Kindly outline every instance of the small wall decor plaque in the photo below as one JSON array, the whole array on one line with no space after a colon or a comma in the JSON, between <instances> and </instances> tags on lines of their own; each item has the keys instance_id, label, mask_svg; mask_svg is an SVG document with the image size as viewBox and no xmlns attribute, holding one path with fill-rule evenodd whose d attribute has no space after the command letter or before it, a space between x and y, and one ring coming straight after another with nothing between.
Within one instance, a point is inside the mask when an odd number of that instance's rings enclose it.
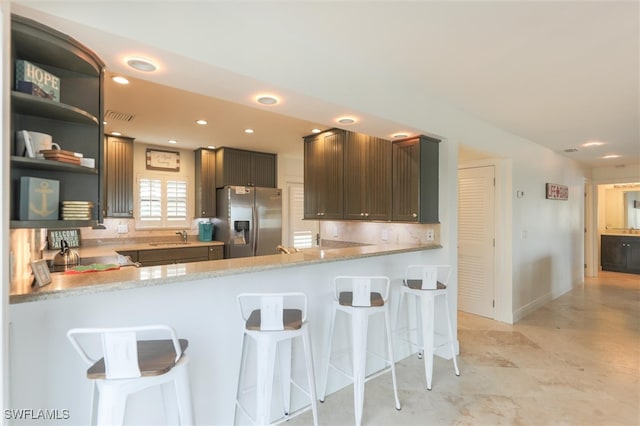
<instances>
[{"instance_id":1,"label":"small wall decor plaque","mask_svg":"<svg viewBox=\"0 0 640 426\"><path fill-rule=\"evenodd\" d=\"M546 198L554 200L568 200L568 187L564 185L555 184L551 183L546 183Z\"/></svg>"},{"instance_id":2,"label":"small wall decor plaque","mask_svg":"<svg viewBox=\"0 0 640 426\"><path fill-rule=\"evenodd\" d=\"M176 172L180 171L180 153L175 151L167 151L147 148L146 153L146 169L153 170L175 171Z\"/></svg>"},{"instance_id":3,"label":"small wall decor plaque","mask_svg":"<svg viewBox=\"0 0 640 426\"><path fill-rule=\"evenodd\" d=\"M47 241L48 239L48 249L61 249L61 240L66 240L69 247L80 247L80 229L61 229L59 230L48 230Z\"/></svg>"}]
</instances>

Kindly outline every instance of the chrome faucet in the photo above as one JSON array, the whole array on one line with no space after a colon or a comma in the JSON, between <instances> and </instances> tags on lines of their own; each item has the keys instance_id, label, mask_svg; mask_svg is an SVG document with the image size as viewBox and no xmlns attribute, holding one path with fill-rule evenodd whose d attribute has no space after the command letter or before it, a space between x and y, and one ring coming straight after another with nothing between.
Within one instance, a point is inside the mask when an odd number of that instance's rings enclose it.
<instances>
[{"instance_id":1,"label":"chrome faucet","mask_svg":"<svg viewBox=\"0 0 640 426\"><path fill-rule=\"evenodd\" d=\"M177 235L181 235L182 239L184 243L187 243L188 233L187 235L187 230L184 230L180 232L176 232Z\"/></svg>"}]
</instances>

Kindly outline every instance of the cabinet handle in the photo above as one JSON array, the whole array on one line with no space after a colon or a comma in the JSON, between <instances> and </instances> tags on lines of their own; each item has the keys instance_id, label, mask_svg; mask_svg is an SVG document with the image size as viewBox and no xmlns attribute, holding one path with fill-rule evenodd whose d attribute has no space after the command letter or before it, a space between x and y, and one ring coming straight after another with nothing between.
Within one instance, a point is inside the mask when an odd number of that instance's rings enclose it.
<instances>
[{"instance_id":1,"label":"cabinet handle","mask_svg":"<svg viewBox=\"0 0 640 426\"><path fill-rule=\"evenodd\" d=\"M206 212L204 211L202 211L202 215L205 215Z\"/></svg>"},{"instance_id":2,"label":"cabinet handle","mask_svg":"<svg viewBox=\"0 0 640 426\"><path fill-rule=\"evenodd\" d=\"M365 217L368 217L369 215L369 213L365 213Z\"/></svg>"},{"instance_id":3,"label":"cabinet handle","mask_svg":"<svg viewBox=\"0 0 640 426\"><path fill-rule=\"evenodd\" d=\"M417 213L412 213L412 217L416 218L417 217Z\"/></svg>"},{"instance_id":4,"label":"cabinet handle","mask_svg":"<svg viewBox=\"0 0 640 426\"><path fill-rule=\"evenodd\" d=\"M363 217L365 216L365 213L360 213L360 216Z\"/></svg>"}]
</instances>

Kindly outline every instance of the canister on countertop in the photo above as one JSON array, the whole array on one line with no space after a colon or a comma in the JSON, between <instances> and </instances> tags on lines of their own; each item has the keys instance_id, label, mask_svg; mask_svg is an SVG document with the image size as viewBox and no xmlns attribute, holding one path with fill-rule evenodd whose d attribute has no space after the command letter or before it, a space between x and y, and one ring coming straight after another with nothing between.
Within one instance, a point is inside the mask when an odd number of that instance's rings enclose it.
<instances>
[{"instance_id":1,"label":"canister on countertop","mask_svg":"<svg viewBox=\"0 0 640 426\"><path fill-rule=\"evenodd\" d=\"M213 222L200 222L199 225L199 241L212 241L213 237L214 226Z\"/></svg>"}]
</instances>

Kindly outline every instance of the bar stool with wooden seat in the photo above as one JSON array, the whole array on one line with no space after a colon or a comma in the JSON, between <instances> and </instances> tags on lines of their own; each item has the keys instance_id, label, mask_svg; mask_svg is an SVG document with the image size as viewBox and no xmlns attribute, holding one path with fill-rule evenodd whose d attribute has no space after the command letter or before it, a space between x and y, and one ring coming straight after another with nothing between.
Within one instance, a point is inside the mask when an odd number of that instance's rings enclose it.
<instances>
[{"instance_id":1,"label":"bar stool with wooden seat","mask_svg":"<svg viewBox=\"0 0 640 426\"><path fill-rule=\"evenodd\" d=\"M401 405L398 397L389 313L388 302L390 279L385 276L336 276L334 280L334 313L331 320L326 349L324 379L320 401L324 402L327 387L329 370L331 368L352 381L354 386L354 409L356 425L360 425L362 421L364 398L364 386L365 382L391 370L396 410L401 410ZM366 376L367 346L367 339L369 323L369 317L376 314L384 314L386 341L386 358L380 357L384 362L384 367L376 373ZM351 317L351 341L352 370L351 374L332 362L332 347L335 322L338 312L343 312Z\"/></svg>"},{"instance_id":2,"label":"bar stool with wooden seat","mask_svg":"<svg viewBox=\"0 0 640 426\"><path fill-rule=\"evenodd\" d=\"M447 293L447 286L452 273L452 267L448 265L409 265L406 270L405 278L401 287L401 293L396 324L396 336L407 341L419 349L418 356L424 358L426 383L429 391L432 387L433 365L433 356L437 348L449 345L453 361L456 376L460 375L457 363ZM439 297L443 300L447 324L447 335L436 347L435 342L436 333L435 328L435 300ZM404 327L399 327L400 321L400 314L403 310L403 304L406 297L415 297L416 328ZM417 342L412 340L408 337L403 339L404 334L410 334L415 331L417 335Z\"/></svg>"},{"instance_id":3,"label":"bar stool with wooden seat","mask_svg":"<svg viewBox=\"0 0 640 426\"><path fill-rule=\"evenodd\" d=\"M234 424L237 424L239 410L254 423L259 425L276 424L290 419L311 409L313 417L314 425L318 425L314 370L308 324L306 320L307 300L305 293L244 293L238 295L238 302L244 325L241 363L239 372L234 415ZM250 392L251 388L243 388L248 350L248 338L256 343L256 398L255 419L240 401L243 395ZM306 390L292 379L291 373L292 343L295 338L301 338L302 340L308 388ZM276 365L276 355L279 359L279 364L283 407L281 416L273 420L271 413L274 373ZM301 393L309 399L309 404L298 408L291 413L291 385L295 386Z\"/></svg>"},{"instance_id":4,"label":"bar stool with wooden seat","mask_svg":"<svg viewBox=\"0 0 640 426\"><path fill-rule=\"evenodd\" d=\"M187 366L189 359L184 353L188 345L188 340L177 338L174 329L165 325L150 325L146 326L110 328L76 328L68 331L67 336L72 345L89 367L86 376L94 382L91 412L91 424L104 425L120 425L124 424L126 402L129 395L154 386L163 385L172 385L177 399L177 412L173 408L169 396L173 393L163 386L164 408L170 424L193 425L193 411ZM168 335L169 339L153 340L138 340L141 335L156 337L163 337ZM100 354L93 357L88 353Z\"/></svg>"}]
</instances>

